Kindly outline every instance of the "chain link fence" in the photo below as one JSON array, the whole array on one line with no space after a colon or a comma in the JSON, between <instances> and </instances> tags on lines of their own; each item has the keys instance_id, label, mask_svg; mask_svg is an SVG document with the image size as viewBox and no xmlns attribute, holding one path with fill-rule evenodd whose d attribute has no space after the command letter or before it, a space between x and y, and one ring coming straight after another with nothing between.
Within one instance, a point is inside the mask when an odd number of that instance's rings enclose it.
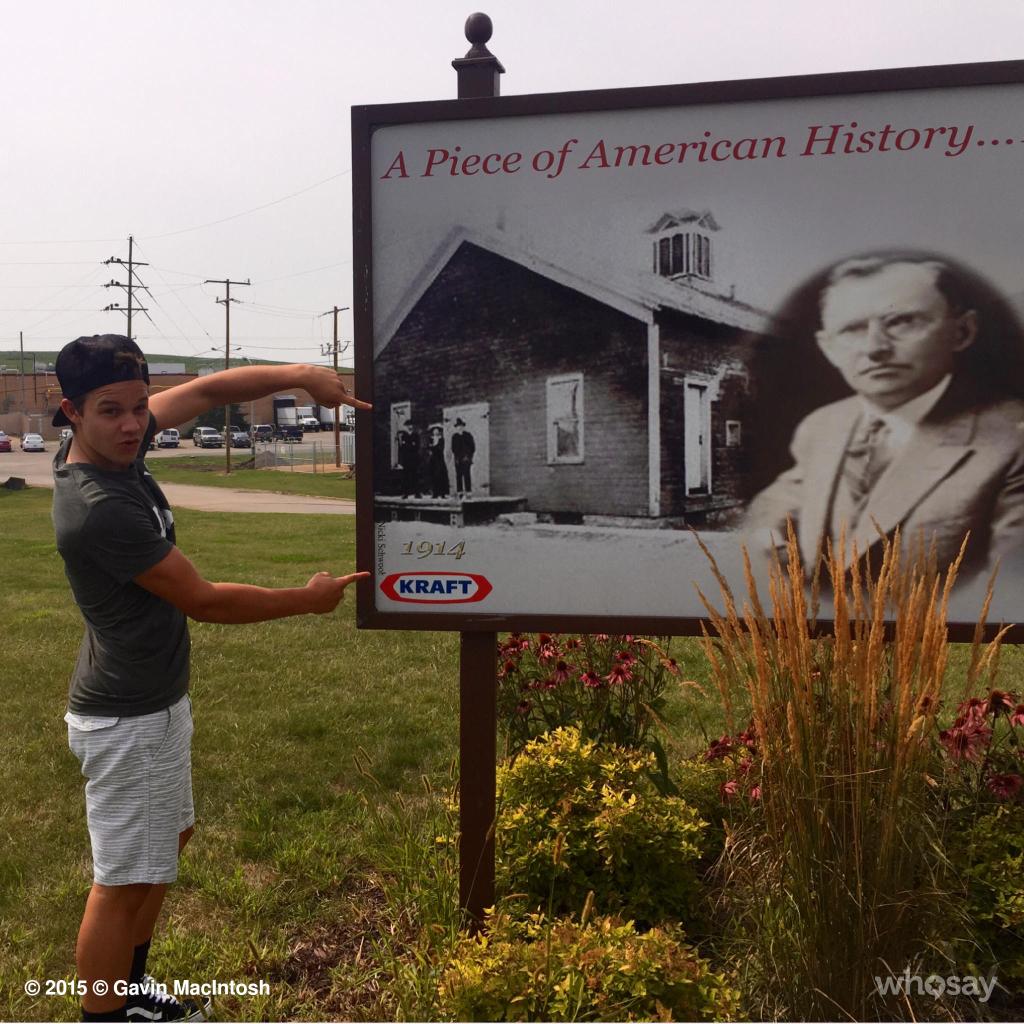
<instances>
[{"instance_id":1,"label":"chain link fence","mask_svg":"<svg viewBox=\"0 0 1024 1024\"><path fill-rule=\"evenodd\" d=\"M277 441L257 442L255 458L238 468L274 469L295 472L318 473L339 473L338 462L340 462L342 475L353 476L355 469L355 435L351 432L342 432L339 436L340 445L337 453L333 435L326 435L315 440L305 440L301 443Z\"/></svg>"}]
</instances>

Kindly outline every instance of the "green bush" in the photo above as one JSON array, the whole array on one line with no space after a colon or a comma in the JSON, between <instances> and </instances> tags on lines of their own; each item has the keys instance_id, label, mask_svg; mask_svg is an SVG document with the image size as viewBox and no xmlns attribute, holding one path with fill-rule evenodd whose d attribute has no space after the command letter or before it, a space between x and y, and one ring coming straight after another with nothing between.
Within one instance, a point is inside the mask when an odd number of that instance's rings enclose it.
<instances>
[{"instance_id":1,"label":"green bush","mask_svg":"<svg viewBox=\"0 0 1024 1024\"><path fill-rule=\"evenodd\" d=\"M993 970L1007 988L1019 989L1024 981L1024 805L1007 803L978 818L970 830L953 837L949 850L953 863L967 883L969 912L979 937L987 947L993 961L984 967Z\"/></svg>"},{"instance_id":2,"label":"green bush","mask_svg":"<svg viewBox=\"0 0 1024 1024\"><path fill-rule=\"evenodd\" d=\"M538 1020L583 1021L683 1020L702 1021L736 1017L737 996L685 942L680 926L657 927L639 935L633 924L605 916L583 924L566 918L548 921L542 913L520 919L501 913L491 918L484 934L463 940L439 983L439 1003L453 1019L473 1021L525 1021Z\"/></svg>"},{"instance_id":3,"label":"green bush","mask_svg":"<svg viewBox=\"0 0 1024 1024\"><path fill-rule=\"evenodd\" d=\"M579 729L566 727L531 742L514 761L498 771L497 876L502 891L524 895L532 908L555 913L580 910L590 890L602 912L616 912L646 925L669 917L684 918L691 910L697 890L697 862L701 856L705 823L693 808L679 798L662 796L649 779L655 758L649 753L617 747L603 747L581 738Z\"/></svg>"}]
</instances>

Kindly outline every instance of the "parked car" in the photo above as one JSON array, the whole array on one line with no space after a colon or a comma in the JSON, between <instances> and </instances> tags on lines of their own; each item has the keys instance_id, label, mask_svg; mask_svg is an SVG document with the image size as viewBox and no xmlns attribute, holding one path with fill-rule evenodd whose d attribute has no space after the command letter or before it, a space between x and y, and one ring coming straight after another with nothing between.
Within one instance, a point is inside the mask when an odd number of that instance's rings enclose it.
<instances>
[{"instance_id":1,"label":"parked car","mask_svg":"<svg viewBox=\"0 0 1024 1024\"><path fill-rule=\"evenodd\" d=\"M203 448L224 446L224 436L212 427L196 427L193 433L193 442L195 446Z\"/></svg>"},{"instance_id":2,"label":"parked car","mask_svg":"<svg viewBox=\"0 0 1024 1024\"><path fill-rule=\"evenodd\" d=\"M230 438L232 448L249 448L251 444L249 432L237 427L232 429Z\"/></svg>"},{"instance_id":3,"label":"parked car","mask_svg":"<svg viewBox=\"0 0 1024 1024\"><path fill-rule=\"evenodd\" d=\"M11 438L2 431L0 431L0 452L12 452Z\"/></svg>"},{"instance_id":4,"label":"parked car","mask_svg":"<svg viewBox=\"0 0 1024 1024\"><path fill-rule=\"evenodd\" d=\"M277 429L276 436L278 440L289 443L301 443L303 439L303 431L301 427L296 425L280 425Z\"/></svg>"},{"instance_id":5,"label":"parked car","mask_svg":"<svg viewBox=\"0 0 1024 1024\"><path fill-rule=\"evenodd\" d=\"M21 442L21 449L25 452L45 452L45 446L43 437L37 433L27 433L23 435Z\"/></svg>"},{"instance_id":6,"label":"parked car","mask_svg":"<svg viewBox=\"0 0 1024 1024\"><path fill-rule=\"evenodd\" d=\"M271 424L258 424L253 427L253 432L256 441L263 442L271 441L274 437L275 433L275 427Z\"/></svg>"},{"instance_id":7,"label":"parked car","mask_svg":"<svg viewBox=\"0 0 1024 1024\"><path fill-rule=\"evenodd\" d=\"M180 432L175 428L168 428L158 432L155 436L156 445L161 448L168 447L178 448L180 444Z\"/></svg>"}]
</instances>

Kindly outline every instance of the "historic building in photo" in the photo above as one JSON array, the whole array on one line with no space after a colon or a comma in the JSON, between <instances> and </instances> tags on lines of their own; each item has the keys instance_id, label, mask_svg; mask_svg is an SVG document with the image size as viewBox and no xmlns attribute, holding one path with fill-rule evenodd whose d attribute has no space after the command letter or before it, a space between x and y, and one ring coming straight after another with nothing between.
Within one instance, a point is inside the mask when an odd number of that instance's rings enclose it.
<instances>
[{"instance_id":1,"label":"historic building in photo","mask_svg":"<svg viewBox=\"0 0 1024 1024\"><path fill-rule=\"evenodd\" d=\"M442 438L450 501L508 498L517 507L554 522L623 521L644 525L728 526L750 495L747 478L753 387L750 370L756 350L769 335L768 316L715 283L716 251L720 229L710 212L668 211L646 229L646 260L601 281L591 272L542 259L502 236L455 229L387 319L374 364L374 475L379 507L417 501L413 479L424 502L432 496L431 444ZM470 433L474 446L471 490L459 497L453 458L455 433ZM408 435L416 434L418 454L410 454Z\"/></svg>"}]
</instances>

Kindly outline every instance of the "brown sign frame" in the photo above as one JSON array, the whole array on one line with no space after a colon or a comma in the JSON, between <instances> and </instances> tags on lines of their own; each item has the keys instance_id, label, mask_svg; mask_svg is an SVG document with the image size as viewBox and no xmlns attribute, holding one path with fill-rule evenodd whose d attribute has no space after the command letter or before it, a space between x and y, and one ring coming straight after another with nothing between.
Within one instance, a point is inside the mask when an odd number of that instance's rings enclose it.
<instances>
[{"instance_id":1,"label":"brown sign frame","mask_svg":"<svg viewBox=\"0 0 1024 1024\"><path fill-rule=\"evenodd\" d=\"M374 402L373 327L373 228L371 144L374 133L381 128L411 124L689 106L714 103L755 103L760 101L936 89L964 89L981 86L1024 84L1024 61L1009 61L652 87L434 101L352 107L352 127L355 365L358 394L366 400ZM372 413L357 413L357 563L375 575L358 586L357 621L361 628L444 630L466 632L529 631L633 633L665 635L700 635L702 619L698 617L636 615L522 614L490 614L474 611L471 605L459 613L381 611L373 600L380 582L376 577ZM951 640L966 641L973 635L974 623L956 621L948 626ZM1013 627L1006 640L1024 642L1024 627ZM992 636L998 627L993 623L986 632Z\"/></svg>"}]
</instances>

